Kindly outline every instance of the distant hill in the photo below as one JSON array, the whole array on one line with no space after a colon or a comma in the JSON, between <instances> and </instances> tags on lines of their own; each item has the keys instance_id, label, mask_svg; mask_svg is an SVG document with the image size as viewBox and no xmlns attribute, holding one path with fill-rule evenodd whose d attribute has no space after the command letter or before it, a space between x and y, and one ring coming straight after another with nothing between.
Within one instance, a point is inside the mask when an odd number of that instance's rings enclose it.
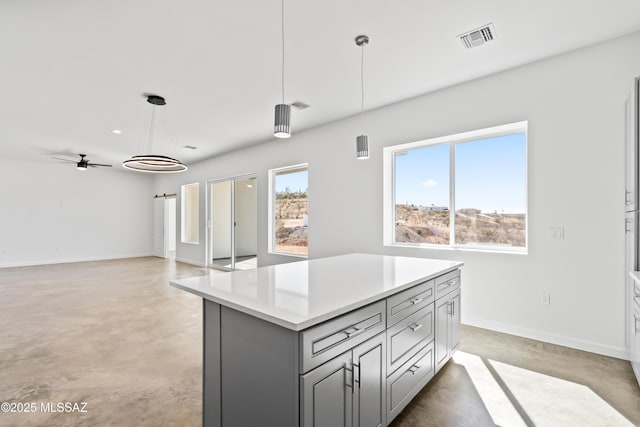
<instances>
[{"instance_id":1,"label":"distant hill","mask_svg":"<svg viewBox=\"0 0 640 427\"><path fill-rule=\"evenodd\" d=\"M465 208L455 212L456 226L456 233L455 240L457 244L483 244L502 245L516 247L524 247L526 242L526 226L524 214L482 213L479 209ZM418 206L403 204L396 204L396 242L416 243L449 244L449 234L450 212L446 210L427 210Z\"/></svg>"}]
</instances>

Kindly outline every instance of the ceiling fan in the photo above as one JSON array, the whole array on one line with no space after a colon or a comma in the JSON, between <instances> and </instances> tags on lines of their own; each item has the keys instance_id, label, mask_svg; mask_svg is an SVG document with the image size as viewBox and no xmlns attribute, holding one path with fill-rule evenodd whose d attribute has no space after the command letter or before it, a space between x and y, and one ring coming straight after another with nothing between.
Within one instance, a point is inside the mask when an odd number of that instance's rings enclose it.
<instances>
[{"instance_id":1,"label":"ceiling fan","mask_svg":"<svg viewBox=\"0 0 640 427\"><path fill-rule=\"evenodd\" d=\"M77 169L82 171L86 171L88 167L112 167L112 165L104 164L91 163L85 158L87 154L77 154L81 157L79 161L54 157L52 158L54 159L69 163L76 163Z\"/></svg>"}]
</instances>

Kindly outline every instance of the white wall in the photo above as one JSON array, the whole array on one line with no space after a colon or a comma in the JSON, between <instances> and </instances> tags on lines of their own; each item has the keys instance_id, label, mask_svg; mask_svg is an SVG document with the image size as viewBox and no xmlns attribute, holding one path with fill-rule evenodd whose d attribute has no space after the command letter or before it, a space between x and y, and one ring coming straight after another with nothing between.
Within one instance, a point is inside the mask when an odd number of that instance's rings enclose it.
<instances>
[{"instance_id":1,"label":"white wall","mask_svg":"<svg viewBox=\"0 0 640 427\"><path fill-rule=\"evenodd\" d=\"M232 230L231 226L232 216L232 203L231 180L211 183L211 193L210 198L211 206L210 211L212 215L211 222L213 243L212 254L213 259L231 258L232 238Z\"/></svg>"},{"instance_id":2,"label":"white wall","mask_svg":"<svg viewBox=\"0 0 640 427\"><path fill-rule=\"evenodd\" d=\"M168 231L168 251L176 251L176 230L177 226L176 221L176 198L165 198L165 214L167 215L167 219L165 221L166 225L165 229L169 230Z\"/></svg>"},{"instance_id":3,"label":"white wall","mask_svg":"<svg viewBox=\"0 0 640 427\"><path fill-rule=\"evenodd\" d=\"M257 254L257 199L256 194L257 188L255 179L251 180L239 180L235 182L235 219L236 223L235 234L236 256L248 256ZM246 185L252 185L250 188Z\"/></svg>"},{"instance_id":4,"label":"white wall","mask_svg":"<svg viewBox=\"0 0 640 427\"><path fill-rule=\"evenodd\" d=\"M294 258L267 254L267 169L309 162L310 258L354 252L365 252L460 260L465 262L463 277L463 322L620 357L626 357L624 334L624 200L624 103L635 76L640 74L640 33L569 53L368 112L365 120L371 148L371 160L355 160L355 139L361 130L360 119L355 117L296 134L294 111L292 139L277 140L192 165L186 175L157 178L155 192L175 192L183 183L256 172L258 180L258 249L261 265L298 260ZM524 120L528 120L529 255L518 255L383 247L382 242L382 147ZM204 225L200 246L178 245L178 257L193 263L204 262ZM549 226L565 226L565 240L549 240ZM540 305L540 294L550 292L551 305ZM369 82L369 91L375 91L375 82Z\"/></svg>"},{"instance_id":5,"label":"white wall","mask_svg":"<svg viewBox=\"0 0 640 427\"><path fill-rule=\"evenodd\" d=\"M27 161L1 158L0 166L0 267L55 263L140 256L146 256L152 254L153 180L147 176L134 176L129 172L97 168L82 172L77 170L74 165Z\"/></svg>"}]
</instances>

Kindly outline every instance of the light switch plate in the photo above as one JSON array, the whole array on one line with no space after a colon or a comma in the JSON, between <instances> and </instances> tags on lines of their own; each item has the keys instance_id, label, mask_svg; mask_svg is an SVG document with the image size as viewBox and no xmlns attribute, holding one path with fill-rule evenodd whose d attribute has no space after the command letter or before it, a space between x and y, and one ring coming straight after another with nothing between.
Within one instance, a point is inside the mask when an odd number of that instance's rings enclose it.
<instances>
[{"instance_id":1,"label":"light switch plate","mask_svg":"<svg viewBox=\"0 0 640 427\"><path fill-rule=\"evenodd\" d=\"M563 240L564 238L564 227L549 227L549 234L551 239L554 240Z\"/></svg>"}]
</instances>

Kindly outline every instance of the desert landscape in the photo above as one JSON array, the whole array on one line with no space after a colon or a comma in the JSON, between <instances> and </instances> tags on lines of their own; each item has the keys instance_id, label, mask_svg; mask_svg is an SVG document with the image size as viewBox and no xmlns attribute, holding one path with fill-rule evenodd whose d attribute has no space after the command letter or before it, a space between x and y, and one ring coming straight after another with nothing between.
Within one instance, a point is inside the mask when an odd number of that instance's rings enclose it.
<instances>
[{"instance_id":1,"label":"desert landscape","mask_svg":"<svg viewBox=\"0 0 640 427\"><path fill-rule=\"evenodd\" d=\"M479 209L466 208L455 211L455 244L462 244L486 245L514 247L526 247L526 227L525 214L482 213ZM449 244L450 238L449 226L450 222L450 211L445 208L437 208L403 204L396 204L396 221L395 230L396 242L439 244Z\"/></svg>"},{"instance_id":2,"label":"desert landscape","mask_svg":"<svg viewBox=\"0 0 640 427\"><path fill-rule=\"evenodd\" d=\"M308 255L308 226L307 222L308 214L307 192L298 191L292 192L288 190L281 192L276 192L276 198L274 206L275 214L275 251L277 252L301 255Z\"/></svg>"}]
</instances>

